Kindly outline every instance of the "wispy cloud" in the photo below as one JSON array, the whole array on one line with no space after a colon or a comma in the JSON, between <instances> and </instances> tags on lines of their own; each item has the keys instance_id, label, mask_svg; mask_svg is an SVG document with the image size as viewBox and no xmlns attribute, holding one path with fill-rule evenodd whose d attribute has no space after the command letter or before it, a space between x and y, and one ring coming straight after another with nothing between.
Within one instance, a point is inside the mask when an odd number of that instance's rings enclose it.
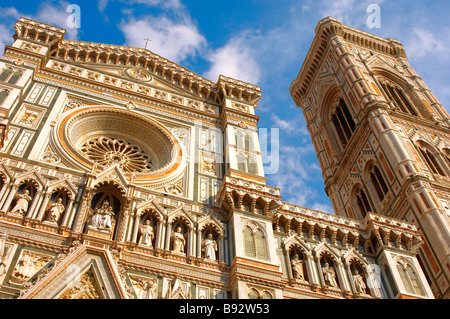
<instances>
[{"instance_id":1,"label":"wispy cloud","mask_svg":"<svg viewBox=\"0 0 450 319\"><path fill-rule=\"evenodd\" d=\"M170 20L167 16L145 16L138 19L131 17L121 23L120 27L126 39L126 45L137 47L144 47L144 38L151 38L149 49L152 51L174 62L178 63L190 57L198 55L206 45L206 39L199 31L196 25L188 18L183 19L179 21Z\"/></svg>"},{"instance_id":2,"label":"wispy cloud","mask_svg":"<svg viewBox=\"0 0 450 319\"><path fill-rule=\"evenodd\" d=\"M182 7L183 7L180 0L98 0L97 4L100 12L103 12L106 8L109 2L118 1L127 4L127 5L140 4L151 6L160 6L164 8L174 9L178 9Z\"/></svg>"},{"instance_id":3,"label":"wispy cloud","mask_svg":"<svg viewBox=\"0 0 450 319\"><path fill-rule=\"evenodd\" d=\"M260 67L258 63L255 59L254 53L252 47L247 44L247 34L242 34L233 38L224 46L210 52L207 58L211 64L210 70L206 72L205 77L213 80L217 80L219 75L223 75L227 76L254 84L258 84L261 74Z\"/></svg>"}]
</instances>

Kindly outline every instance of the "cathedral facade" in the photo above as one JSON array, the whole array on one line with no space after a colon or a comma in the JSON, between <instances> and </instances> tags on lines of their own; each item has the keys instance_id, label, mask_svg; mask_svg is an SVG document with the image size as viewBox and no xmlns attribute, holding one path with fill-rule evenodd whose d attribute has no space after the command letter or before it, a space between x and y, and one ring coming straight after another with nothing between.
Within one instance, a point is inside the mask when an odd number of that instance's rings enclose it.
<instances>
[{"instance_id":1,"label":"cathedral facade","mask_svg":"<svg viewBox=\"0 0 450 319\"><path fill-rule=\"evenodd\" d=\"M0 298L29 299L401 299L409 298L426 299L447 297L448 219L443 205L448 204L448 180L444 175L450 167L435 151L447 145L448 115L407 63L400 42L382 39L342 25L332 18L320 21L310 53L291 89L292 96L304 112L323 172L327 191L333 203L334 215L282 202L281 190L266 184L255 111L261 96L260 87L221 75L216 84L146 49L86 42L64 40L65 30L21 17L15 27L14 40L0 60L0 159ZM395 94L404 104L398 105L384 94ZM400 92L414 94L417 105ZM376 82L376 77L386 77L386 82ZM408 114L409 107L418 114Z\"/></svg>"}]
</instances>

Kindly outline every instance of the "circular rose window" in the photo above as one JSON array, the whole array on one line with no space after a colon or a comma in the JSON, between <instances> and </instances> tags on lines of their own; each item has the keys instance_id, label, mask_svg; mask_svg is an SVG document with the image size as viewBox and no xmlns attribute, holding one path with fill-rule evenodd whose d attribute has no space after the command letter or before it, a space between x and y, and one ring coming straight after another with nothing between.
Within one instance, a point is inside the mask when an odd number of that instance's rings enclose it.
<instances>
[{"instance_id":1,"label":"circular rose window","mask_svg":"<svg viewBox=\"0 0 450 319\"><path fill-rule=\"evenodd\" d=\"M124 171L129 173L136 172L150 172L152 169L152 162L148 155L139 147L127 142L123 139L119 139L102 136L86 140L79 150L86 156L86 157L104 167L117 163Z\"/></svg>"},{"instance_id":2,"label":"circular rose window","mask_svg":"<svg viewBox=\"0 0 450 319\"><path fill-rule=\"evenodd\" d=\"M136 184L150 185L154 184L163 185L172 181L181 175L184 170L185 163L182 149L178 141L167 128L147 116L127 110L102 106L90 106L75 109L67 113L59 119L53 131L52 143L65 162L84 171L91 171L94 165L102 170L115 164L126 174L134 174Z\"/></svg>"}]
</instances>

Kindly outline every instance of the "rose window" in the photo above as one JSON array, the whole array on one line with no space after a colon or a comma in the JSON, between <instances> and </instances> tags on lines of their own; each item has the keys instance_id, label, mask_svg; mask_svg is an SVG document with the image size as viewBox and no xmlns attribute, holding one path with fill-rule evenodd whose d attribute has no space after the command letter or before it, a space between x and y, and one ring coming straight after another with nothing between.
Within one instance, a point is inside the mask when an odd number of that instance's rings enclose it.
<instances>
[{"instance_id":1,"label":"rose window","mask_svg":"<svg viewBox=\"0 0 450 319\"><path fill-rule=\"evenodd\" d=\"M152 170L153 165L151 159L138 147L122 139L116 139L103 136L87 140L80 148L80 151L89 159L105 167L116 163L126 172L148 172Z\"/></svg>"},{"instance_id":2,"label":"rose window","mask_svg":"<svg viewBox=\"0 0 450 319\"><path fill-rule=\"evenodd\" d=\"M167 185L177 180L185 173L186 163L183 149L179 142L165 126L147 115L131 111L123 107L99 106L93 106L79 107L65 112L56 122L51 137L51 146L60 157L62 163L83 171L94 172L101 172L116 165L134 185L142 185L146 187L159 187ZM94 165L99 169L93 170Z\"/></svg>"}]
</instances>

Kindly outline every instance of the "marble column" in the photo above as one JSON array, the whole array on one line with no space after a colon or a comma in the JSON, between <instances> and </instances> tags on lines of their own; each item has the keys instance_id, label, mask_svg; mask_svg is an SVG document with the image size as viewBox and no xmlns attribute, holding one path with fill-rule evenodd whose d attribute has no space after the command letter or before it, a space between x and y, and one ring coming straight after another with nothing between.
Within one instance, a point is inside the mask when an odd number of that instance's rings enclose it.
<instances>
[{"instance_id":1,"label":"marble column","mask_svg":"<svg viewBox=\"0 0 450 319\"><path fill-rule=\"evenodd\" d=\"M1 210L3 211L7 211L9 208L13 199L17 192L17 190L19 186L14 184L10 188L9 193L6 199L6 200L3 205Z\"/></svg>"},{"instance_id":2,"label":"marble column","mask_svg":"<svg viewBox=\"0 0 450 319\"><path fill-rule=\"evenodd\" d=\"M66 207L64 211L64 215L63 219L61 223L61 226L67 228L67 223L71 214L72 208L73 208L74 200L75 199L70 198Z\"/></svg>"},{"instance_id":3,"label":"marble column","mask_svg":"<svg viewBox=\"0 0 450 319\"><path fill-rule=\"evenodd\" d=\"M25 217L27 218L31 218L34 212L34 211L38 206L38 202L42 199L42 195L43 195L41 191L37 191L34 196L33 198L30 206Z\"/></svg>"},{"instance_id":4,"label":"marble column","mask_svg":"<svg viewBox=\"0 0 450 319\"><path fill-rule=\"evenodd\" d=\"M50 199L51 195L50 193L45 193L43 201L38 212L38 214L36 218L38 220L42 220L43 218L44 213Z\"/></svg>"}]
</instances>

